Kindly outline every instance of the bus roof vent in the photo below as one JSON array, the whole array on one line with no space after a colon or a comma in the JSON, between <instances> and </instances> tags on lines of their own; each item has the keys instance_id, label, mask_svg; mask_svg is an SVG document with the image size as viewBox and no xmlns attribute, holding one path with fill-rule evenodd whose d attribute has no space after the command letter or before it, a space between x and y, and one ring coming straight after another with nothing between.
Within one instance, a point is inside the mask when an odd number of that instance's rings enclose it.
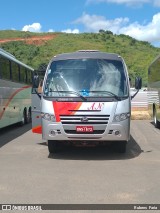
<instances>
[{"instance_id":1,"label":"bus roof vent","mask_svg":"<svg viewBox=\"0 0 160 213\"><path fill-rule=\"evenodd\" d=\"M118 57L118 58L122 58L119 54Z\"/></svg>"},{"instance_id":2,"label":"bus roof vent","mask_svg":"<svg viewBox=\"0 0 160 213\"><path fill-rule=\"evenodd\" d=\"M99 50L79 50L76 52L99 52Z\"/></svg>"}]
</instances>

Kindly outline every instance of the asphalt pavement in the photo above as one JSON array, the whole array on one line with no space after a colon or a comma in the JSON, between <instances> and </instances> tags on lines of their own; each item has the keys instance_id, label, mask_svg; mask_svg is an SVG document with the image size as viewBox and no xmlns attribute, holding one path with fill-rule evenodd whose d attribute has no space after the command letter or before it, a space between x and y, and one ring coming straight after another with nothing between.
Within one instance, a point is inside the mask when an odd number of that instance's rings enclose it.
<instances>
[{"instance_id":1,"label":"asphalt pavement","mask_svg":"<svg viewBox=\"0 0 160 213\"><path fill-rule=\"evenodd\" d=\"M48 154L48 148L45 141L42 141L41 136L32 133L30 124L23 127L17 127L7 128L0 133L0 203L5 204L78 204L160 204L160 130L155 129L151 121L147 120L139 121L135 120L131 122L131 139L127 146L127 152L124 154L117 154L111 147L81 148L77 148L69 147L65 148L59 153L52 155ZM84 212L100 212L90 210ZM75 212L82 212L80 208L80 210ZM66 212L72 212L69 210Z\"/></svg>"}]
</instances>

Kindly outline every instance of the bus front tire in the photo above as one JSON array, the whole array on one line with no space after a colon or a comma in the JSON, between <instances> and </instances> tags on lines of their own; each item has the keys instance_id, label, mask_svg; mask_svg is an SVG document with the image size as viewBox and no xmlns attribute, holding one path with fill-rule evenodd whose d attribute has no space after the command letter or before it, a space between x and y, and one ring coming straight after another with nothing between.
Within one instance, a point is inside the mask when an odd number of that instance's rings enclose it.
<instances>
[{"instance_id":1,"label":"bus front tire","mask_svg":"<svg viewBox=\"0 0 160 213\"><path fill-rule=\"evenodd\" d=\"M55 153L56 153L60 151L61 147L61 144L59 142L51 140L48 140L48 147L49 153L52 153L50 154Z\"/></svg>"},{"instance_id":2,"label":"bus front tire","mask_svg":"<svg viewBox=\"0 0 160 213\"><path fill-rule=\"evenodd\" d=\"M154 124L156 128L160 128L160 123L157 119L157 115L156 108L157 107L153 106L153 116Z\"/></svg>"}]
</instances>

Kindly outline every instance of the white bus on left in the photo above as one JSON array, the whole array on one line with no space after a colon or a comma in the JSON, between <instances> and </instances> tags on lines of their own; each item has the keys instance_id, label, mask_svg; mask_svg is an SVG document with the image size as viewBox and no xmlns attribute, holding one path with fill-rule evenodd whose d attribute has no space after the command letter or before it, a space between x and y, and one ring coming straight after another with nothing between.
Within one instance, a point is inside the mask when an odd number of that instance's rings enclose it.
<instances>
[{"instance_id":1,"label":"white bus on left","mask_svg":"<svg viewBox=\"0 0 160 213\"><path fill-rule=\"evenodd\" d=\"M15 58L14 56L0 48L0 129L7 126L17 123L23 124L28 123L31 119L31 90L32 76L32 72L35 70L29 66L28 66Z\"/></svg>"}]
</instances>

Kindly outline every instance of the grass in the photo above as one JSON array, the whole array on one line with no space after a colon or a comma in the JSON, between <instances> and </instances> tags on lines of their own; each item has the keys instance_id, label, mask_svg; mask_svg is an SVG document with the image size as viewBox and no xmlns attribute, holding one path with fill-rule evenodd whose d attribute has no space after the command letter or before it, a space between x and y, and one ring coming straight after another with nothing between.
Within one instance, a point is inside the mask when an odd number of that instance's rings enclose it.
<instances>
[{"instance_id":1,"label":"grass","mask_svg":"<svg viewBox=\"0 0 160 213\"><path fill-rule=\"evenodd\" d=\"M150 120L151 118L151 117L147 109L146 110L142 109L138 108L140 109L135 110L131 110L131 120Z\"/></svg>"}]
</instances>

